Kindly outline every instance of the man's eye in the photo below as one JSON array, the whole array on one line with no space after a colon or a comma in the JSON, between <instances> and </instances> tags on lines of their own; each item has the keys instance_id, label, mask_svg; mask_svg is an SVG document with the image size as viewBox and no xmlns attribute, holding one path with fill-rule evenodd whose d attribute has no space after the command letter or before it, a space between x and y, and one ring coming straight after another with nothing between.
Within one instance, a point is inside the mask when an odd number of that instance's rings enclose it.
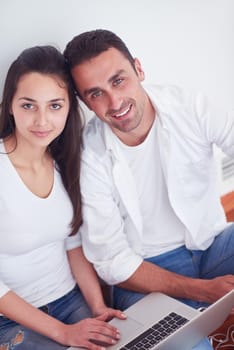
<instances>
[{"instance_id":1,"label":"man's eye","mask_svg":"<svg viewBox=\"0 0 234 350\"><path fill-rule=\"evenodd\" d=\"M98 97L102 95L102 93L99 89L98 91L93 92L91 96L93 98L94 98Z\"/></svg>"},{"instance_id":2,"label":"man's eye","mask_svg":"<svg viewBox=\"0 0 234 350\"><path fill-rule=\"evenodd\" d=\"M33 105L29 103L25 103L24 105L23 103L23 108L29 110L33 109L34 106Z\"/></svg>"},{"instance_id":3,"label":"man's eye","mask_svg":"<svg viewBox=\"0 0 234 350\"><path fill-rule=\"evenodd\" d=\"M56 110L60 109L61 107L61 105L56 103L55 103L51 105L51 109Z\"/></svg>"},{"instance_id":4,"label":"man's eye","mask_svg":"<svg viewBox=\"0 0 234 350\"><path fill-rule=\"evenodd\" d=\"M118 85L122 83L123 79L119 78L115 80L114 80L113 84L114 86Z\"/></svg>"}]
</instances>

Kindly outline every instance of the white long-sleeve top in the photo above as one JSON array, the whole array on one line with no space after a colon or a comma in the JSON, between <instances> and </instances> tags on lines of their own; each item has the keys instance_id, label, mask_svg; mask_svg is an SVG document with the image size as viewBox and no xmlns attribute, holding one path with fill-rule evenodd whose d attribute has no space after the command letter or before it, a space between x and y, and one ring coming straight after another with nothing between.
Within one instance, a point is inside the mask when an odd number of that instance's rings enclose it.
<instances>
[{"instance_id":1,"label":"white long-sleeve top","mask_svg":"<svg viewBox=\"0 0 234 350\"><path fill-rule=\"evenodd\" d=\"M157 133L160 161L171 207L185 228L183 244L189 249L206 249L213 241L215 236L227 225L223 209L221 205L217 186L216 167L213 152L214 143L230 156L234 157L234 113L224 113L218 116L210 111L207 100L200 94L187 93L176 87L147 86L145 89L156 111L158 122ZM94 117L88 124L85 130L83 139L84 147L82 161L81 183L83 202L83 224L81 229L83 249L88 259L93 262L99 275L109 284L117 284L129 278L139 266L145 257L152 256L152 252L143 251L144 239L143 220L134 177L124 155L108 125ZM145 169L145 178L149 174L150 169ZM167 242L169 251L172 247Z\"/></svg>"},{"instance_id":2,"label":"white long-sleeve top","mask_svg":"<svg viewBox=\"0 0 234 350\"><path fill-rule=\"evenodd\" d=\"M56 169L54 171L54 182L52 190L49 196L43 199L33 194L26 186L21 179L5 152L4 145L0 141L0 297L10 290L14 291L18 295L28 302L37 307L44 305L64 295L74 287L75 282L71 272L66 253L66 249L71 249L81 245L79 234L68 237L70 230L69 225L71 221L73 213L72 206L68 196L63 186L60 175Z\"/></svg>"}]
</instances>

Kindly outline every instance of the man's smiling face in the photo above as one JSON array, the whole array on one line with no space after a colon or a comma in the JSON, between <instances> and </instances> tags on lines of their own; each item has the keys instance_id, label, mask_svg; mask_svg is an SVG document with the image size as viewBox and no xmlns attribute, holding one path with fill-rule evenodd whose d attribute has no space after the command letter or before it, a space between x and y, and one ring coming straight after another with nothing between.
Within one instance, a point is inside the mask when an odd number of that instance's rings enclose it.
<instances>
[{"instance_id":1,"label":"man's smiling face","mask_svg":"<svg viewBox=\"0 0 234 350\"><path fill-rule=\"evenodd\" d=\"M114 48L110 48L97 56L86 61L74 67L71 72L77 88L81 97L85 103L99 118L110 126L114 133L127 133L136 129L140 124L143 118L146 98L146 96L141 84L144 79L144 74L139 61L135 58L135 70L128 59L119 51Z\"/></svg>"}]
</instances>

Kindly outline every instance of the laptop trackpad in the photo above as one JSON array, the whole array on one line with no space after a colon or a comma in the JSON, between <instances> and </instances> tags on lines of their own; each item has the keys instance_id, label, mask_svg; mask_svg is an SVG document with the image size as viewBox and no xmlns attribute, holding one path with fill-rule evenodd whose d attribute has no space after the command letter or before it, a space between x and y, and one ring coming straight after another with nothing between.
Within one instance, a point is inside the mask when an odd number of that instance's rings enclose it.
<instances>
[{"instance_id":1,"label":"laptop trackpad","mask_svg":"<svg viewBox=\"0 0 234 350\"><path fill-rule=\"evenodd\" d=\"M120 330L121 337L126 337L126 340L130 334L134 331L139 329L143 327L143 324L138 321L135 320L128 316L126 320L122 320L116 319L116 318L108 322Z\"/></svg>"}]
</instances>

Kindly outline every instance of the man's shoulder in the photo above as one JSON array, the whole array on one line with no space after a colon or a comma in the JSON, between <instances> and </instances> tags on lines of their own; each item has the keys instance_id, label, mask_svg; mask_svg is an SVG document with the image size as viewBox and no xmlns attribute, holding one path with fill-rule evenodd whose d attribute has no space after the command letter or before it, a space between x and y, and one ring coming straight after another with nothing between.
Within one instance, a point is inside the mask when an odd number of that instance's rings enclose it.
<instances>
[{"instance_id":1,"label":"man's shoulder","mask_svg":"<svg viewBox=\"0 0 234 350\"><path fill-rule=\"evenodd\" d=\"M83 130L82 143L83 153L90 153L98 155L96 156L101 156L105 154L106 150L104 131L104 124L98 117L94 116L88 121Z\"/></svg>"},{"instance_id":2,"label":"man's shoulder","mask_svg":"<svg viewBox=\"0 0 234 350\"><path fill-rule=\"evenodd\" d=\"M157 105L161 105L162 107L166 105L183 104L191 102L191 101L197 93L198 92L192 89L184 89L176 85L160 85L146 84L148 85L144 85L144 88L147 93L152 100L154 100Z\"/></svg>"},{"instance_id":3,"label":"man's shoulder","mask_svg":"<svg viewBox=\"0 0 234 350\"><path fill-rule=\"evenodd\" d=\"M192 116L199 119L205 115L205 110L209 104L207 96L202 92L195 89L191 88L184 89L178 86L172 85L163 86L155 85L148 85L144 88L147 94L156 110L158 110L160 114L166 116L176 118L176 114L181 120L181 118L186 120Z\"/></svg>"}]
</instances>

